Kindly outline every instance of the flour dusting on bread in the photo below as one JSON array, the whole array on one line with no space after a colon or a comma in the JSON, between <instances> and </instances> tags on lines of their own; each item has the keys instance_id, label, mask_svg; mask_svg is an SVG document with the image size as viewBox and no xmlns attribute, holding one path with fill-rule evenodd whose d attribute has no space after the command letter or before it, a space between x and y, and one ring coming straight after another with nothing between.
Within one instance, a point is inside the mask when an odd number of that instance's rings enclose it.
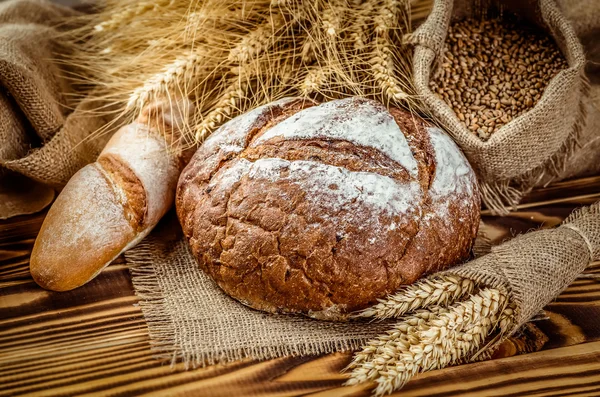
<instances>
[{"instance_id":1,"label":"flour dusting on bread","mask_svg":"<svg viewBox=\"0 0 600 397\"><path fill-rule=\"evenodd\" d=\"M248 174L250 178L257 178L266 179L274 183L282 181L290 181L300 187L306 193L306 200L317 206L323 206L335 213L356 203L377 213L383 213L390 216L407 216L418 212L418 207L422 194L418 182L401 183L389 177L370 172L353 172L341 167L333 166L313 161L289 161L281 159L267 158L254 161Z\"/></svg>"},{"instance_id":2,"label":"flour dusting on bread","mask_svg":"<svg viewBox=\"0 0 600 397\"><path fill-rule=\"evenodd\" d=\"M167 144L162 137L146 129L145 125L135 123L122 128L110 139L100 156L113 155L121 157L140 180L146 193L146 200L148 207L143 223L155 225L165 212L164 208L170 206L173 201L175 187L179 170L176 158L169 154ZM169 186L165 186L164 181L169 181Z\"/></svg>"},{"instance_id":3,"label":"flour dusting on bread","mask_svg":"<svg viewBox=\"0 0 600 397\"><path fill-rule=\"evenodd\" d=\"M464 193L468 195L472 195L474 181L472 175L472 170L467 160L460 150L450 137L438 128L434 127L427 128L435 153L436 167L436 171L433 182L430 189L430 193L434 196L445 196L454 195L458 193Z\"/></svg>"},{"instance_id":4,"label":"flour dusting on bread","mask_svg":"<svg viewBox=\"0 0 600 397\"><path fill-rule=\"evenodd\" d=\"M203 148L208 150L216 148L227 153L236 153L242 151L245 147L246 140L248 135L261 117L263 117L268 113L273 112L274 110L297 100L296 98L283 98L283 99L260 106L252 110L229 121L223 125L209 137L206 140L203 144Z\"/></svg>"},{"instance_id":5,"label":"flour dusting on bread","mask_svg":"<svg viewBox=\"0 0 600 397\"><path fill-rule=\"evenodd\" d=\"M345 99L333 101L303 110L288 118L267 131L254 141L251 146L258 146L275 137L281 137L287 140L297 140L321 138L331 140L336 139L349 141L359 146L374 148L385 154L391 159L399 163L413 177L417 177L417 163L413 156L407 141L391 114L379 103L361 98L353 97Z\"/></svg>"}]
</instances>

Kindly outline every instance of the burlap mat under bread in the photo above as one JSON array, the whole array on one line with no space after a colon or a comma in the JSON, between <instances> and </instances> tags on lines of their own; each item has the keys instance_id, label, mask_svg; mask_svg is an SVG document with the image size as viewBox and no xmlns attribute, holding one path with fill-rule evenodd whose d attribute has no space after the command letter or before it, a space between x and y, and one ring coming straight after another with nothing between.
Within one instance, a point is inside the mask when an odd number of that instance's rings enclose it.
<instances>
[{"instance_id":1,"label":"burlap mat under bread","mask_svg":"<svg viewBox=\"0 0 600 397\"><path fill-rule=\"evenodd\" d=\"M135 248L125 253L126 260L131 265L132 281L148 326L153 343L153 349L158 357L175 361L182 361L188 365L202 365L239 360L244 358L267 359L285 356L309 355L358 349L368 340L390 329L390 322L370 323L344 323L319 321L299 316L271 315L248 308L224 293L198 266L182 236L175 214L171 211L152 234Z\"/></svg>"}]
</instances>

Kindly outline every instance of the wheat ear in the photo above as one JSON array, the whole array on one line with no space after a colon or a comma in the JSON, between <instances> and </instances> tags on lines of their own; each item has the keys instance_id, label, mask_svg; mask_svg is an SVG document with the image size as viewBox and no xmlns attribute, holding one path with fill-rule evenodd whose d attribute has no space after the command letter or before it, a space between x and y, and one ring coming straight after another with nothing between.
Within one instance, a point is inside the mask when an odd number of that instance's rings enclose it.
<instances>
[{"instance_id":1,"label":"wheat ear","mask_svg":"<svg viewBox=\"0 0 600 397\"><path fill-rule=\"evenodd\" d=\"M165 67L161 72L154 75L145 81L143 85L132 92L127 103L127 109L136 108L140 109L150 101L158 97L166 95L170 90L179 85L190 83L200 68L202 60L202 56L197 53L191 53L186 56L177 59Z\"/></svg>"},{"instance_id":2,"label":"wheat ear","mask_svg":"<svg viewBox=\"0 0 600 397\"><path fill-rule=\"evenodd\" d=\"M355 317L384 319L393 318L399 318L405 314L421 308L441 305L446 306L454 303L463 297L472 294L476 287L475 282L469 279L451 275L444 275L423 279L411 285L405 287L399 292L384 299L380 299L379 303L364 310L355 315Z\"/></svg>"},{"instance_id":3,"label":"wheat ear","mask_svg":"<svg viewBox=\"0 0 600 397\"><path fill-rule=\"evenodd\" d=\"M235 84L233 84L223 92L213 109L206 114L200 123L195 126L195 139L196 143L200 143L211 133L225 121L230 118L239 111L241 102L246 96L248 85L249 84L245 81L241 79Z\"/></svg>"},{"instance_id":4,"label":"wheat ear","mask_svg":"<svg viewBox=\"0 0 600 397\"><path fill-rule=\"evenodd\" d=\"M138 17L151 11L155 11L172 3L172 0L154 0L150 1L144 1L136 2L132 5L128 6L124 9L118 12L111 13L110 18L94 26L94 30L97 32L114 31L120 27L132 22Z\"/></svg>"},{"instance_id":5,"label":"wheat ear","mask_svg":"<svg viewBox=\"0 0 600 397\"><path fill-rule=\"evenodd\" d=\"M380 89L388 100L399 101L410 97L404 90L396 77L396 68L393 50L395 44L391 41L392 32L395 28L398 12L400 2L396 0L386 0L374 18L374 25L375 33L373 53L370 62L375 80Z\"/></svg>"},{"instance_id":6,"label":"wheat ear","mask_svg":"<svg viewBox=\"0 0 600 397\"><path fill-rule=\"evenodd\" d=\"M320 91L327 81L332 72L331 71L320 66L314 66L309 68L307 74L299 88L302 95L306 96Z\"/></svg>"},{"instance_id":7,"label":"wheat ear","mask_svg":"<svg viewBox=\"0 0 600 397\"><path fill-rule=\"evenodd\" d=\"M461 360L467 359L479 349L493 330L497 328L504 333L512 323L514 312L511 308L507 308L508 300L506 293L495 288L485 288L465 301L446 308L438 308L427 317L422 314L409 316L396 327L400 335L387 334L377 338L376 342L371 341L348 367L352 370L351 377L345 384L353 385L375 380L377 385L373 393L377 396L382 396L400 388L413 376L419 373L443 367Z\"/></svg>"},{"instance_id":8,"label":"wheat ear","mask_svg":"<svg viewBox=\"0 0 600 397\"><path fill-rule=\"evenodd\" d=\"M408 344L416 331L428 320L435 315L448 310L440 306L432 306L425 310L417 310L409 316L405 317L402 322L395 324L392 329L374 339L370 340L362 350L354 354L353 361L343 370L345 371L358 368L360 363L372 361L377 353L379 353L381 349L390 344L400 344L404 345ZM361 368L360 372L370 373L372 368Z\"/></svg>"},{"instance_id":9,"label":"wheat ear","mask_svg":"<svg viewBox=\"0 0 600 397\"><path fill-rule=\"evenodd\" d=\"M337 7L332 0L332 2L327 2L328 6L322 11L322 21L321 19L322 28L326 36L333 38L337 37L339 35L342 23L342 17L340 14L342 13L342 9Z\"/></svg>"},{"instance_id":10,"label":"wheat ear","mask_svg":"<svg viewBox=\"0 0 600 397\"><path fill-rule=\"evenodd\" d=\"M236 46L232 48L228 56L229 62L245 63L264 51L268 50L274 41L276 32L280 30L285 25L285 19L280 13L272 13L265 21L254 30L245 35Z\"/></svg>"},{"instance_id":11,"label":"wheat ear","mask_svg":"<svg viewBox=\"0 0 600 397\"><path fill-rule=\"evenodd\" d=\"M374 9L376 8L377 0L369 0L360 5L356 13L356 17L350 29L350 39L353 44L354 49L357 51L361 51L365 49L367 45L369 28L369 18Z\"/></svg>"}]
</instances>

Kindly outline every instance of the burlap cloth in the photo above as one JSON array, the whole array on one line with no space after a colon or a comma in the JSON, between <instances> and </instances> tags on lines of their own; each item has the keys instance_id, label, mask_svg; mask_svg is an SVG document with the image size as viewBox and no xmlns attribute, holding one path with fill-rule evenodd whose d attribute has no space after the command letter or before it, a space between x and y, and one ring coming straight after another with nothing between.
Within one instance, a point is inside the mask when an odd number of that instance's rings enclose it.
<instances>
[{"instance_id":1,"label":"burlap cloth","mask_svg":"<svg viewBox=\"0 0 600 397\"><path fill-rule=\"evenodd\" d=\"M505 206L513 206L547 175L560 176L569 157L576 148L585 123L585 105L583 101L589 87L584 72L586 58L581 44L569 22L553 0L508 0L498 1L466 0L435 0L430 17L406 40L415 45L413 60L413 82L417 93L427 109L445 128L464 152L478 174L483 200L488 207L500 213L506 213ZM568 69L562 70L551 80L537 104L530 110L499 129L487 141L483 141L462 125L455 112L439 97L429 89L429 80L440 61L449 24L453 20L484 13L497 5L520 16L526 20L544 27L554 39L568 62Z\"/></svg>"},{"instance_id":2,"label":"burlap cloth","mask_svg":"<svg viewBox=\"0 0 600 397\"><path fill-rule=\"evenodd\" d=\"M557 229L541 230L524 234L491 249L490 253L477 259L444 272L475 280L482 285L500 288L508 292L511 301L516 304L516 323L513 332L539 312L546 305L553 300L577 278L591 262L600 260L600 202L573 212Z\"/></svg>"},{"instance_id":3,"label":"burlap cloth","mask_svg":"<svg viewBox=\"0 0 600 397\"><path fill-rule=\"evenodd\" d=\"M53 27L59 20L77 14L71 9L53 4L45 0L12 0L0 3L0 219L16 215L38 211L50 203L54 195L54 189L63 186L78 169L95 159L106 142L106 136L90 139L90 135L106 123L107 119L92 115L85 110L90 104L78 104L78 112L73 112L75 91L67 79L69 70L63 66L59 59L68 57L71 49L62 44L58 29Z\"/></svg>"}]
</instances>

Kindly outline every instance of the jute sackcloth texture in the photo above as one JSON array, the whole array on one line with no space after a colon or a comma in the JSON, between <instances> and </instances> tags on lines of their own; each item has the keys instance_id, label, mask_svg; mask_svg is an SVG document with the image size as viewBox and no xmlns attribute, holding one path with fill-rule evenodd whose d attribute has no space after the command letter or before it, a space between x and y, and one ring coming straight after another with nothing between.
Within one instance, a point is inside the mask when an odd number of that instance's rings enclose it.
<instances>
[{"instance_id":1,"label":"jute sackcloth texture","mask_svg":"<svg viewBox=\"0 0 600 397\"><path fill-rule=\"evenodd\" d=\"M136 293L140 298L140 305L147 321L154 348L158 356L176 361L180 360L189 365L203 365L249 358L256 359L267 359L292 355L307 355L359 349L367 341L390 328L390 322L375 323L359 322L326 322L298 316L268 314L248 308L224 293L200 268L189 250L173 212L171 212L152 234L136 247L124 254L131 267L132 279Z\"/></svg>"},{"instance_id":2,"label":"jute sackcloth texture","mask_svg":"<svg viewBox=\"0 0 600 397\"><path fill-rule=\"evenodd\" d=\"M0 206L0 217L19 214L19 198L40 194L48 196L53 188L63 186L78 169L95 159L106 142L107 136L89 140L91 134L108 121L102 117L92 116L82 108L90 104L82 104L76 112L72 112L74 90L68 79L68 72L56 60L58 56L67 57L70 51L62 42L55 27L56 22L76 14L72 9L53 4L46 0L12 0L0 3L0 179L3 195L10 198L13 178L15 173L23 175L32 181L28 192L21 183L14 187L14 199L10 211ZM31 201L27 205L22 212L31 212ZM37 203L47 205L48 201L41 200Z\"/></svg>"},{"instance_id":3,"label":"jute sackcloth texture","mask_svg":"<svg viewBox=\"0 0 600 397\"><path fill-rule=\"evenodd\" d=\"M488 207L500 213L506 213L506 206L513 206L546 175L559 175L569 156L576 148L585 120L585 107L583 100L588 90L588 84L584 74L585 58L583 48L571 25L553 0L501 1L503 8L540 25L553 37L570 66L556 75L545 89L541 98L533 108L494 132L488 141L481 140L462 125L455 112L439 97L429 89L429 79L441 56L448 27L453 19L469 16L476 12L484 12L489 2L470 0L435 0L430 16L415 32L407 37L408 42L414 44L413 69L413 80L417 93L432 115L443 125L463 151L477 172L480 181L483 200Z\"/></svg>"}]
</instances>

